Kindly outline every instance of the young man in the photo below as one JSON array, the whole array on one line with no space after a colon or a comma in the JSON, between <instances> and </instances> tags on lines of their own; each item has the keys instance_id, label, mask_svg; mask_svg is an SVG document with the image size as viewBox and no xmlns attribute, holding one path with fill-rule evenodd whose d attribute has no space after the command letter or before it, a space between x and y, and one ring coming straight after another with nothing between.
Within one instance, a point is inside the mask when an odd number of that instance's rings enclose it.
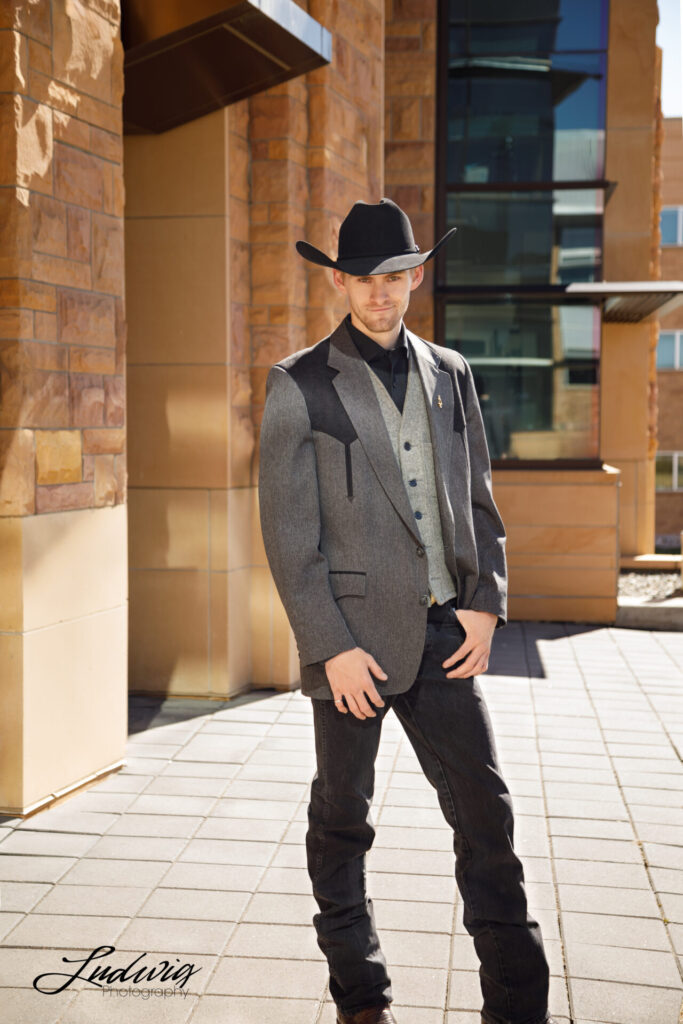
<instances>
[{"instance_id":1,"label":"young man","mask_svg":"<svg viewBox=\"0 0 683 1024\"><path fill-rule=\"evenodd\" d=\"M494 629L506 625L507 583L504 527L492 496L489 455L470 365L459 353L424 341L406 329L403 320L412 292L423 281L423 265L449 240L454 228L428 253L419 253L407 215L389 199L376 204L356 203L340 227L337 261L302 241L297 251L309 261L334 269L334 284L347 296L350 312L329 337L278 362L269 373L261 435L259 488L262 531L269 563L298 645L303 693L312 697L317 763L308 811L307 864L319 910L314 919L319 945L327 959L338 1024L392 1024L391 986L365 886L365 856L375 836L371 815L375 763L383 717L393 708L407 734L454 835L455 874L464 905L464 922L479 956L484 1024L550 1024L547 1008L549 972L538 923L528 914L522 866L513 849L513 805L499 767L489 715L475 674L486 671Z\"/></svg>"}]
</instances>

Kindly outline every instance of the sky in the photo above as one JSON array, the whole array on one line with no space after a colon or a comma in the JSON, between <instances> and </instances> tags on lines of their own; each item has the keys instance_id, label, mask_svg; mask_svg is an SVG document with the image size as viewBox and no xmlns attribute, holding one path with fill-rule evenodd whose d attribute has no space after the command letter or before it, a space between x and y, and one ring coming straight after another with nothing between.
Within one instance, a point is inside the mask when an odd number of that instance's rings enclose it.
<instances>
[{"instance_id":1,"label":"sky","mask_svg":"<svg viewBox=\"0 0 683 1024\"><path fill-rule=\"evenodd\" d=\"M682 47L681 0L658 0L659 18L656 33L656 42L663 50L662 67L662 112L664 117L683 117L683 72L681 58Z\"/></svg>"}]
</instances>

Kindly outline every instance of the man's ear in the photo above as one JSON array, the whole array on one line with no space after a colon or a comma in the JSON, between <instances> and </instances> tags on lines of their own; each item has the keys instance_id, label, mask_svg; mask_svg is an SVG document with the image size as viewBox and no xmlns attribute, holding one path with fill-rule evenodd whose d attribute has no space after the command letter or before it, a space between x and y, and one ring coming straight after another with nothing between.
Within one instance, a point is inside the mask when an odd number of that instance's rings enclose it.
<instances>
[{"instance_id":1,"label":"man's ear","mask_svg":"<svg viewBox=\"0 0 683 1024\"><path fill-rule=\"evenodd\" d=\"M424 265L420 265L411 269L412 279L410 289L411 291L415 290L422 282L424 278Z\"/></svg>"},{"instance_id":2,"label":"man's ear","mask_svg":"<svg viewBox=\"0 0 683 1024\"><path fill-rule=\"evenodd\" d=\"M336 288L342 293L346 293L346 289L344 281L345 276L343 272L333 268L332 271L333 281Z\"/></svg>"}]
</instances>

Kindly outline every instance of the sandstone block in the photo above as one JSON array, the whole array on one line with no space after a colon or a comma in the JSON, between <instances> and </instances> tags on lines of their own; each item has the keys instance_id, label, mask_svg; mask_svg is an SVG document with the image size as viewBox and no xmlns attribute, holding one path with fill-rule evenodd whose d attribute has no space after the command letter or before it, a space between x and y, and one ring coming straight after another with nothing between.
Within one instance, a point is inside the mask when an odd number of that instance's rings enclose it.
<instances>
[{"instance_id":1,"label":"sandstone block","mask_svg":"<svg viewBox=\"0 0 683 1024\"><path fill-rule=\"evenodd\" d=\"M78 373L101 374L113 374L115 370L115 353L113 349L100 347L84 347L72 346L69 351L69 359L70 371Z\"/></svg>"},{"instance_id":2,"label":"sandstone block","mask_svg":"<svg viewBox=\"0 0 683 1024\"><path fill-rule=\"evenodd\" d=\"M41 43L34 39L28 38L29 67L44 74L49 74L51 69L52 57L52 53L50 47Z\"/></svg>"},{"instance_id":3,"label":"sandstone block","mask_svg":"<svg viewBox=\"0 0 683 1024\"><path fill-rule=\"evenodd\" d=\"M118 24L106 18L91 4L67 4L57 4L52 10L52 26L53 72L56 80L64 82L80 92L107 102L113 102L111 86L111 65L114 58L114 43Z\"/></svg>"},{"instance_id":4,"label":"sandstone block","mask_svg":"<svg viewBox=\"0 0 683 1024\"><path fill-rule=\"evenodd\" d=\"M127 492L127 482L128 478L127 471L127 462L126 453L114 456L114 469L116 484L115 504L120 504L126 502Z\"/></svg>"},{"instance_id":5,"label":"sandstone block","mask_svg":"<svg viewBox=\"0 0 683 1024\"><path fill-rule=\"evenodd\" d=\"M33 337L34 333L34 316L33 312L29 310L15 309L0 309L0 339L29 339Z\"/></svg>"},{"instance_id":6,"label":"sandstone block","mask_svg":"<svg viewBox=\"0 0 683 1024\"><path fill-rule=\"evenodd\" d=\"M67 202L84 206L92 210L101 210L103 199L103 163L100 159L64 143L57 141L54 146L55 184L55 196Z\"/></svg>"},{"instance_id":7,"label":"sandstone block","mask_svg":"<svg viewBox=\"0 0 683 1024\"><path fill-rule=\"evenodd\" d=\"M416 140L421 138L421 99L400 97L393 99L391 106L391 140Z\"/></svg>"},{"instance_id":8,"label":"sandstone block","mask_svg":"<svg viewBox=\"0 0 683 1024\"><path fill-rule=\"evenodd\" d=\"M91 269L90 265L60 257L51 256L35 252L32 263L32 271L36 277L45 282L74 288L89 289L92 284Z\"/></svg>"},{"instance_id":9,"label":"sandstone block","mask_svg":"<svg viewBox=\"0 0 683 1024\"><path fill-rule=\"evenodd\" d=\"M125 422L125 378L121 375L103 376L104 394L104 420L107 427L122 427Z\"/></svg>"},{"instance_id":10,"label":"sandstone block","mask_svg":"<svg viewBox=\"0 0 683 1024\"><path fill-rule=\"evenodd\" d=\"M33 514L35 507L34 486L35 488L33 431L25 429L0 431L0 464L3 468L0 478L0 516L12 516Z\"/></svg>"},{"instance_id":11,"label":"sandstone block","mask_svg":"<svg viewBox=\"0 0 683 1024\"><path fill-rule=\"evenodd\" d=\"M112 297L59 288L57 292L57 308L59 324L59 339L63 343L74 345L94 344L113 347L116 341L115 332L115 301Z\"/></svg>"},{"instance_id":12,"label":"sandstone block","mask_svg":"<svg viewBox=\"0 0 683 1024\"><path fill-rule=\"evenodd\" d=\"M125 430L121 428L105 428L101 429L83 429L83 452L89 454L121 454L125 449Z\"/></svg>"},{"instance_id":13,"label":"sandstone block","mask_svg":"<svg viewBox=\"0 0 683 1024\"><path fill-rule=\"evenodd\" d=\"M70 483L81 481L81 431L77 430L55 430L51 431L37 430L35 434L36 469L36 483L40 485Z\"/></svg>"},{"instance_id":14,"label":"sandstone block","mask_svg":"<svg viewBox=\"0 0 683 1024\"><path fill-rule=\"evenodd\" d=\"M68 377L66 373L37 370L27 370L10 385L6 398L3 391L3 400L0 410L0 426L11 426L19 424L32 427L69 427L69 388Z\"/></svg>"},{"instance_id":15,"label":"sandstone block","mask_svg":"<svg viewBox=\"0 0 683 1024\"><path fill-rule=\"evenodd\" d=\"M67 205L66 210L67 245L67 254L70 259L85 262L90 260L91 252L90 246L91 230L91 215L89 211L79 207Z\"/></svg>"},{"instance_id":16,"label":"sandstone block","mask_svg":"<svg viewBox=\"0 0 683 1024\"><path fill-rule=\"evenodd\" d=\"M0 32L0 92L26 94L28 83L29 51L27 38L19 33L11 30Z\"/></svg>"},{"instance_id":17,"label":"sandstone block","mask_svg":"<svg viewBox=\"0 0 683 1024\"><path fill-rule=\"evenodd\" d=\"M111 454L103 454L95 457L94 480L94 503L96 507L115 504L117 488L115 468L115 456Z\"/></svg>"},{"instance_id":18,"label":"sandstone block","mask_svg":"<svg viewBox=\"0 0 683 1024\"><path fill-rule=\"evenodd\" d=\"M48 342L53 342L57 340L57 316L53 313L36 312L34 315L35 319L34 328L34 336L37 341Z\"/></svg>"},{"instance_id":19,"label":"sandstone block","mask_svg":"<svg viewBox=\"0 0 683 1024\"><path fill-rule=\"evenodd\" d=\"M53 110L53 122L54 138L69 145L88 151L90 146L91 127L87 122L69 112L58 110Z\"/></svg>"},{"instance_id":20,"label":"sandstone block","mask_svg":"<svg viewBox=\"0 0 683 1024\"><path fill-rule=\"evenodd\" d=\"M70 419L71 425L84 427L89 426L102 426L104 421L104 389L101 375L71 373L69 379ZM92 451L87 447L84 443L84 450Z\"/></svg>"},{"instance_id":21,"label":"sandstone block","mask_svg":"<svg viewBox=\"0 0 683 1024\"><path fill-rule=\"evenodd\" d=\"M54 312L56 308L56 295L54 287L23 279L11 278L0 279L0 304L6 307L14 306L50 312Z\"/></svg>"},{"instance_id":22,"label":"sandstone block","mask_svg":"<svg viewBox=\"0 0 683 1024\"><path fill-rule=\"evenodd\" d=\"M37 513L89 508L94 506L94 488L92 482L80 482L54 485L50 486L37 486L35 490L35 512Z\"/></svg>"},{"instance_id":23,"label":"sandstone block","mask_svg":"<svg viewBox=\"0 0 683 1024\"><path fill-rule=\"evenodd\" d=\"M49 46L51 41L51 14L49 5L42 3L27 3L22 0L11 0L0 5L0 29L10 28L18 30L23 34Z\"/></svg>"},{"instance_id":24,"label":"sandstone block","mask_svg":"<svg viewBox=\"0 0 683 1024\"><path fill-rule=\"evenodd\" d=\"M67 256L67 230L66 211L63 203L51 197L39 194L32 197L31 208L33 246L35 250L58 256Z\"/></svg>"},{"instance_id":25,"label":"sandstone block","mask_svg":"<svg viewBox=\"0 0 683 1024\"><path fill-rule=\"evenodd\" d=\"M124 285L124 248L123 225L121 218L93 213L92 242L93 246L92 265L92 286L95 290L117 294L122 294Z\"/></svg>"}]
</instances>

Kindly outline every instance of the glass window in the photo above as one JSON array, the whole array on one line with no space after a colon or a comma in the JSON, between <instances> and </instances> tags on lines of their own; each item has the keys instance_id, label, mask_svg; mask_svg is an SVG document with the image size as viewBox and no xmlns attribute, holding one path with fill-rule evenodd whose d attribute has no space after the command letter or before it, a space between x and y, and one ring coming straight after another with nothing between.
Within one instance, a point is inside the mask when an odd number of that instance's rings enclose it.
<instances>
[{"instance_id":1,"label":"glass window","mask_svg":"<svg viewBox=\"0 0 683 1024\"><path fill-rule=\"evenodd\" d=\"M657 352L657 369L674 369L676 366L676 337L675 332L660 332L658 341Z\"/></svg>"},{"instance_id":2,"label":"glass window","mask_svg":"<svg viewBox=\"0 0 683 1024\"><path fill-rule=\"evenodd\" d=\"M680 244L680 240L678 227L679 211L678 207L662 209L660 218L661 240L661 245L676 245Z\"/></svg>"},{"instance_id":3,"label":"glass window","mask_svg":"<svg viewBox=\"0 0 683 1024\"><path fill-rule=\"evenodd\" d=\"M533 459L588 458L598 456L598 373L600 346L600 310L593 306L503 302L499 303L449 303L446 308L445 343L461 352L471 365L484 419L491 459Z\"/></svg>"},{"instance_id":4,"label":"glass window","mask_svg":"<svg viewBox=\"0 0 683 1024\"><path fill-rule=\"evenodd\" d=\"M447 179L449 183L524 182L562 180L593 180L602 178L604 173L605 59L601 54L566 54L535 61L513 59L473 62L466 59L450 59L449 64L447 147Z\"/></svg>"},{"instance_id":5,"label":"glass window","mask_svg":"<svg viewBox=\"0 0 683 1024\"><path fill-rule=\"evenodd\" d=\"M447 227L457 226L458 230L446 252L446 283L454 285L521 285L534 283L551 284L593 280L601 278L603 192L598 190L580 189L539 192L483 193L451 193L447 198Z\"/></svg>"},{"instance_id":6,"label":"glass window","mask_svg":"<svg viewBox=\"0 0 683 1024\"><path fill-rule=\"evenodd\" d=\"M674 456L671 452L670 453L656 454L655 461L655 476L656 490L672 490L674 486Z\"/></svg>"},{"instance_id":7,"label":"glass window","mask_svg":"<svg viewBox=\"0 0 683 1024\"><path fill-rule=\"evenodd\" d=\"M607 43L607 4L598 0L516 0L515 4L507 0L450 0L451 45L457 45L459 51L474 54L497 54L502 53L541 54L559 50L605 50Z\"/></svg>"}]
</instances>

